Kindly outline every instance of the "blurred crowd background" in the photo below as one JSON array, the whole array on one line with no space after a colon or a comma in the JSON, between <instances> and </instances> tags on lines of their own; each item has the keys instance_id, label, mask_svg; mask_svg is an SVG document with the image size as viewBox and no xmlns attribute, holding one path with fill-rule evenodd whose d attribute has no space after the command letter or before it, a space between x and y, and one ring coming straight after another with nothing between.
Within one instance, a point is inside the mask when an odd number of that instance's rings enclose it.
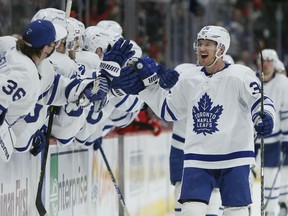
<instances>
[{"instance_id":1,"label":"blurred crowd background","mask_svg":"<svg viewBox=\"0 0 288 216\"><path fill-rule=\"evenodd\" d=\"M211 24L221 25L229 30L231 35L231 45L228 53L233 57L235 62L242 63L254 69L259 49L258 44L263 48L270 48L275 49L286 67L288 66L288 29L286 26L288 19L288 0L73 0L71 15L84 23L87 26L94 25L101 20L107 19L117 21L123 28L123 37L135 40L143 50L144 55L148 55L168 67L173 67L181 63L188 62L196 63L196 56L193 47L193 43L197 33L204 25ZM37 11L42 8L52 7L65 10L66 0L0 0L0 36L17 33L21 33L23 28Z\"/></svg>"}]
</instances>

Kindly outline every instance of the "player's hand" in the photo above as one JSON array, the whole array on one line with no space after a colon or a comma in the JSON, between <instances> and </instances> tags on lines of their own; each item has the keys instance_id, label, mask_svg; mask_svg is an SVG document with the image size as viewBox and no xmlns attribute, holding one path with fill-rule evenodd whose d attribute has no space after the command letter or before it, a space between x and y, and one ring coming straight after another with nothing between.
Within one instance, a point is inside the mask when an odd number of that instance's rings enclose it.
<instances>
[{"instance_id":1,"label":"player's hand","mask_svg":"<svg viewBox=\"0 0 288 216\"><path fill-rule=\"evenodd\" d=\"M143 82L144 84L144 86L148 86L158 81L157 70L156 62L152 59L148 57L142 57L144 58L139 58L137 62L135 64L136 71L138 72L139 76Z\"/></svg>"},{"instance_id":2,"label":"player's hand","mask_svg":"<svg viewBox=\"0 0 288 216\"><path fill-rule=\"evenodd\" d=\"M257 132L257 136L260 137L265 137L269 136L272 132L274 127L274 123L273 118L268 112L264 112L263 117L261 112L257 112L259 113L254 114L252 119L253 119L255 131Z\"/></svg>"},{"instance_id":3,"label":"player's hand","mask_svg":"<svg viewBox=\"0 0 288 216\"><path fill-rule=\"evenodd\" d=\"M97 151L100 147L102 144L102 137L98 137L100 138L96 139L93 145L94 152L95 151Z\"/></svg>"},{"instance_id":4,"label":"player's hand","mask_svg":"<svg viewBox=\"0 0 288 216\"><path fill-rule=\"evenodd\" d=\"M79 99L79 106L84 107L88 106L91 103L95 103L96 101L100 102L99 101L107 100L107 97L106 99L109 90L109 86L108 84L109 80L107 80L107 78L100 76L98 76L92 83L85 88L81 95Z\"/></svg>"},{"instance_id":5,"label":"player's hand","mask_svg":"<svg viewBox=\"0 0 288 216\"><path fill-rule=\"evenodd\" d=\"M112 47L111 49L104 54L103 60L106 61L113 61L119 64L121 68L122 67L123 67L126 61L132 57L135 53L135 51L131 50L131 49L133 45L129 40L125 40L122 38L120 38Z\"/></svg>"},{"instance_id":6,"label":"player's hand","mask_svg":"<svg viewBox=\"0 0 288 216\"><path fill-rule=\"evenodd\" d=\"M134 67L130 66L129 66L121 69L121 72L119 77L113 79L111 83L112 91L113 94L117 96L121 96L125 94L137 95L135 94L137 94L145 88L145 87L140 77L137 73Z\"/></svg>"},{"instance_id":7,"label":"player's hand","mask_svg":"<svg viewBox=\"0 0 288 216\"><path fill-rule=\"evenodd\" d=\"M30 148L30 152L33 156L37 156L44 148L47 142L46 137L42 131L38 130L37 130L33 137L32 146L31 150Z\"/></svg>"},{"instance_id":8,"label":"player's hand","mask_svg":"<svg viewBox=\"0 0 288 216\"><path fill-rule=\"evenodd\" d=\"M172 69L166 69L161 65L157 65L157 74L159 78L159 84L162 88L166 89L170 89L176 84L179 79L179 73L176 71Z\"/></svg>"}]
</instances>

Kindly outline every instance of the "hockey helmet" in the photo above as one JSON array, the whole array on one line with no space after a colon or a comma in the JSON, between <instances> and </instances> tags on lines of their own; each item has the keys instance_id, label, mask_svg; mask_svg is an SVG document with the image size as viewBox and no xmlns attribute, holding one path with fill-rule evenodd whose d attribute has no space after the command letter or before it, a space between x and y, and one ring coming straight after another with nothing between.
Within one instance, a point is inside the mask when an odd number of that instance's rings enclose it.
<instances>
[{"instance_id":1,"label":"hockey helmet","mask_svg":"<svg viewBox=\"0 0 288 216\"><path fill-rule=\"evenodd\" d=\"M37 20L42 19L52 21L50 22L58 24L60 25L66 29L67 29L67 24L65 14L65 12L61 10L53 8L46 8L44 9L40 9L32 18L31 22Z\"/></svg>"},{"instance_id":2,"label":"hockey helmet","mask_svg":"<svg viewBox=\"0 0 288 216\"><path fill-rule=\"evenodd\" d=\"M107 30L110 30L120 35L122 35L123 31L123 30L120 24L115 21L111 20L101 20L103 21L99 21L96 25L97 26Z\"/></svg>"},{"instance_id":3,"label":"hockey helmet","mask_svg":"<svg viewBox=\"0 0 288 216\"><path fill-rule=\"evenodd\" d=\"M69 50L74 49L77 44L77 42L79 47L79 42L82 36L81 33L81 26L80 28L78 20L72 17L70 17L66 19L67 21L67 28L68 32L67 39L66 48Z\"/></svg>"},{"instance_id":4,"label":"hockey helmet","mask_svg":"<svg viewBox=\"0 0 288 216\"><path fill-rule=\"evenodd\" d=\"M268 60L272 61L276 64L279 58L278 59L278 55L277 52L273 49L263 49L262 52L263 60ZM260 55L259 53L259 57L261 57Z\"/></svg>"},{"instance_id":5,"label":"hockey helmet","mask_svg":"<svg viewBox=\"0 0 288 216\"><path fill-rule=\"evenodd\" d=\"M109 45L112 46L114 42L113 43L114 39L113 36L115 33L108 30L105 30L97 26L90 26L86 28L83 35L84 44L83 48L88 51L95 52L98 47L100 47L101 48L103 53L105 53L106 52Z\"/></svg>"},{"instance_id":6,"label":"hockey helmet","mask_svg":"<svg viewBox=\"0 0 288 216\"><path fill-rule=\"evenodd\" d=\"M230 46L230 35L228 31L224 28L220 26L216 26L210 25L211 26L207 26L203 27L197 35L197 39L195 42L195 46L196 48L198 44L198 40L202 39L207 40L211 40L216 42L217 44L217 50L220 49L220 48L223 44L225 48L223 55L225 55L228 50Z\"/></svg>"}]
</instances>

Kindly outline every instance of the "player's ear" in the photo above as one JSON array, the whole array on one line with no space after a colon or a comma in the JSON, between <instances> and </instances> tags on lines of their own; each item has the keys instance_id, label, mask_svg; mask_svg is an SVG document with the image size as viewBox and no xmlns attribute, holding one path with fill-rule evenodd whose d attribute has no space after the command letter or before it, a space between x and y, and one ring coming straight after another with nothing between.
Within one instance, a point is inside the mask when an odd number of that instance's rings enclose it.
<instances>
[{"instance_id":1,"label":"player's ear","mask_svg":"<svg viewBox=\"0 0 288 216\"><path fill-rule=\"evenodd\" d=\"M98 47L95 52L101 59L102 53L102 48Z\"/></svg>"},{"instance_id":2,"label":"player's ear","mask_svg":"<svg viewBox=\"0 0 288 216\"><path fill-rule=\"evenodd\" d=\"M42 52L46 54L47 55L48 55L49 49L49 45L45 45L42 49Z\"/></svg>"},{"instance_id":3,"label":"player's ear","mask_svg":"<svg viewBox=\"0 0 288 216\"><path fill-rule=\"evenodd\" d=\"M224 45L222 44L220 48L220 55L222 55L224 53L225 49Z\"/></svg>"}]
</instances>

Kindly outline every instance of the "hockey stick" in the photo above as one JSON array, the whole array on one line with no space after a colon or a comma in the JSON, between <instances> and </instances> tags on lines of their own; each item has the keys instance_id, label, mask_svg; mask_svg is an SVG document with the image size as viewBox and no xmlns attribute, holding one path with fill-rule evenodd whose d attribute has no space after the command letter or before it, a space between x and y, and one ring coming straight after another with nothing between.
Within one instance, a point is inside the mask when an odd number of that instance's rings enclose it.
<instances>
[{"instance_id":1,"label":"hockey stick","mask_svg":"<svg viewBox=\"0 0 288 216\"><path fill-rule=\"evenodd\" d=\"M261 216L264 216L265 212L264 195L264 138L265 137L261 136L260 150L261 160L260 170L261 186ZM263 62L263 57L261 48L258 40L256 38L256 43L259 50L261 62L261 71L260 75L261 87L261 118L263 118L264 114L264 81Z\"/></svg>"},{"instance_id":2,"label":"hockey stick","mask_svg":"<svg viewBox=\"0 0 288 216\"><path fill-rule=\"evenodd\" d=\"M42 195L43 183L46 170L46 166L49 148L49 141L51 134L53 121L55 108L52 106L50 106L49 109L50 112L48 122L48 126L46 134L46 142L47 142L44 150L43 157L41 165L40 175L39 179L37 192L35 204L36 204L36 207L40 216L44 216L48 215L44 205L42 201ZM66 18L68 13L68 18L70 15L72 3L72 0L67 0L66 11Z\"/></svg>"},{"instance_id":3,"label":"hockey stick","mask_svg":"<svg viewBox=\"0 0 288 216\"><path fill-rule=\"evenodd\" d=\"M122 194L119 186L114 176L112 171L105 154L103 150L101 144L99 148L100 151L107 168L114 185L115 188L117 192L119 199L124 211L124 215L129 216L130 216L130 215L126 206L123 195Z\"/></svg>"},{"instance_id":4,"label":"hockey stick","mask_svg":"<svg viewBox=\"0 0 288 216\"><path fill-rule=\"evenodd\" d=\"M285 153L285 155L280 162L278 166L277 173L276 171L275 177L273 181L269 195L267 198L267 200L265 204L264 205L264 209L266 209L270 199L272 195L272 192L275 186L276 181L278 178L278 174L279 176L280 171L283 166L287 156Z\"/></svg>"},{"instance_id":5,"label":"hockey stick","mask_svg":"<svg viewBox=\"0 0 288 216\"><path fill-rule=\"evenodd\" d=\"M66 14L66 18L69 18L70 16L72 5L72 0L67 0L66 5L66 12L65 10Z\"/></svg>"},{"instance_id":6,"label":"hockey stick","mask_svg":"<svg viewBox=\"0 0 288 216\"><path fill-rule=\"evenodd\" d=\"M42 160L40 174L38 185L36 200L35 205L36 203L36 207L40 216L44 216L47 215L47 212L44 205L42 201L42 195L43 183L46 169L46 165L49 148L49 141L51 134L52 127L54 114L54 107L52 106L49 107L50 113L48 121L48 126L46 134L46 143L43 155L43 159Z\"/></svg>"}]
</instances>

